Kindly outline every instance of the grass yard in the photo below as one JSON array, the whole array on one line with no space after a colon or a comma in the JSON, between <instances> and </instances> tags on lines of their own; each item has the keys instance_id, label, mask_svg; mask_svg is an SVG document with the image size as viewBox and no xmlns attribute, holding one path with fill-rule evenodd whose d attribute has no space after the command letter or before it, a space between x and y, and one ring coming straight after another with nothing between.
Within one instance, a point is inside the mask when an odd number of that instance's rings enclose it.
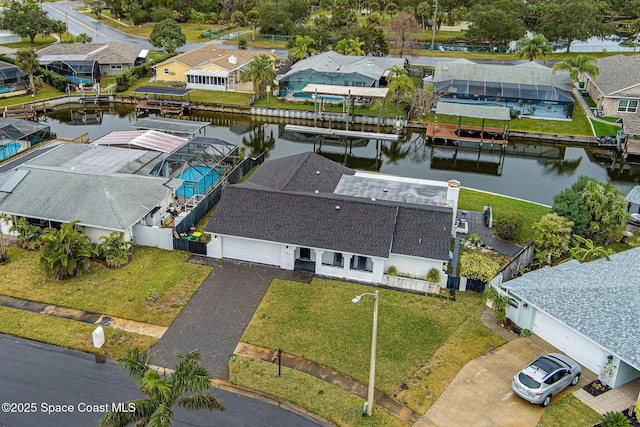
<instances>
[{"instance_id":1,"label":"grass yard","mask_svg":"<svg viewBox=\"0 0 640 427\"><path fill-rule=\"evenodd\" d=\"M380 406L376 406L374 410L374 416L370 418L361 416L364 400L336 386L314 377L286 367L282 367L281 377L277 378L277 364L260 361L249 357L240 356L229 362L229 366L232 383L241 385L250 384L252 389L275 396L312 412L340 426L373 426L396 427L407 426L401 420Z\"/></svg>"},{"instance_id":2,"label":"grass yard","mask_svg":"<svg viewBox=\"0 0 640 427\"><path fill-rule=\"evenodd\" d=\"M609 124L600 122L595 120L591 120L595 130L597 136L605 136L616 135L621 128L620 126L613 124Z\"/></svg>"},{"instance_id":3,"label":"grass yard","mask_svg":"<svg viewBox=\"0 0 640 427\"><path fill-rule=\"evenodd\" d=\"M96 325L81 322L67 319L44 315L28 311L0 306L0 333L4 333L46 343L70 348L86 352L106 355L113 358L123 356L128 347L138 347L142 349L148 349L157 342L156 338L104 327L105 335L105 343L101 349L94 348L92 340L92 333Z\"/></svg>"},{"instance_id":4,"label":"grass yard","mask_svg":"<svg viewBox=\"0 0 640 427\"><path fill-rule=\"evenodd\" d=\"M91 268L92 272L69 280L55 281L46 279L43 270L38 261L38 252L31 252L12 246L9 250L11 262L0 267L0 294L89 311L168 327L210 272L211 267L187 263L190 253L179 251L168 251L147 247L136 247L132 262L122 269L108 269L100 264L92 263Z\"/></svg>"},{"instance_id":5,"label":"grass yard","mask_svg":"<svg viewBox=\"0 0 640 427\"><path fill-rule=\"evenodd\" d=\"M54 43L58 40L51 35L45 37L39 34L35 36L34 43L31 43L29 37L23 37L21 42L3 44L3 46L16 49L37 49L45 47Z\"/></svg>"},{"instance_id":6,"label":"grass yard","mask_svg":"<svg viewBox=\"0 0 640 427\"><path fill-rule=\"evenodd\" d=\"M529 242L533 240L533 234L531 228L532 224L540 220L541 217L550 212L550 208L537 204L498 195L462 188L460 194L458 209L465 210L482 212L484 206L491 205L493 209L494 217L502 212L510 212L514 211L520 213L524 219L524 223L518 240L521 242Z\"/></svg>"},{"instance_id":7,"label":"grass yard","mask_svg":"<svg viewBox=\"0 0 640 427\"><path fill-rule=\"evenodd\" d=\"M29 104L33 101L41 101L61 96L65 96L65 93L45 83L44 85L36 94L34 98L29 94L22 95L10 97L0 98L0 107L24 104Z\"/></svg>"},{"instance_id":8,"label":"grass yard","mask_svg":"<svg viewBox=\"0 0 640 427\"><path fill-rule=\"evenodd\" d=\"M602 416L571 394L568 394L566 397L546 408L537 427L581 427L590 426L603 420Z\"/></svg>"},{"instance_id":9,"label":"grass yard","mask_svg":"<svg viewBox=\"0 0 640 427\"><path fill-rule=\"evenodd\" d=\"M483 309L480 296L472 293L460 294L456 302L440 300L412 294L380 289L376 388L392 396L401 391L399 398L419 413L439 396L463 364L505 342L481 324L480 315ZM315 279L309 284L278 280L273 282L242 338L243 342L266 348L282 348L285 352L325 366L364 383L368 382L371 331L372 300L366 298L357 305L350 301L355 295L371 291L370 287L338 281ZM441 362L420 375L425 362L433 363L434 358ZM433 372L437 373L439 385L435 386L428 381ZM437 355L443 347L448 348L440 360ZM242 386L253 388L254 384L241 382Z\"/></svg>"}]
</instances>

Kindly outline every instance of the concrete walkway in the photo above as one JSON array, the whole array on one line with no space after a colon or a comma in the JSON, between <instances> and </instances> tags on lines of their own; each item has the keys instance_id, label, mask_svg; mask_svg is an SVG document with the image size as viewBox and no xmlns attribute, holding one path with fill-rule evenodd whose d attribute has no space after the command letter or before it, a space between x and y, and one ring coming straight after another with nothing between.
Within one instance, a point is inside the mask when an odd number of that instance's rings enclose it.
<instances>
[{"instance_id":1,"label":"concrete walkway","mask_svg":"<svg viewBox=\"0 0 640 427\"><path fill-rule=\"evenodd\" d=\"M621 127L621 124L608 121L595 116L590 106L589 106L580 92L578 88L574 88L572 92L575 98L582 107L587 117L592 120L602 123Z\"/></svg>"},{"instance_id":2,"label":"concrete walkway","mask_svg":"<svg viewBox=\"0 0 640 427\"><path fill-rule=\"evenodd\" d=\"M609 411L615 411L620 412L634 405L638 397L640 390L640 378L610 390L596 397L581 389L574 392L574 396L593 409L598 413L603 414Z\"/></svg>"},{"instance_id":3,"label":"concrete walkway","mask_svg":"<svg viewBox=\"0 0 640 427\"><path fill-rule=\"evenodd\" d=\"M499 239L495 236L490 228L485 225L484 218L484 214L481 212L468 211L466 216L469 227L469 233L471 233L479 235L483 242L497 252L504 255L511 256L515 256L522 248L521 246L503 241Z\"/></svg>"},{"instance_id":4,"label":"concrete walkway","mask_svg":"<svg viewBox=\"0 0 640 427\"><path fill-rule=\"evenodd\" d=\"M140 322L85 311L77 309L53 305L2 295L0 295L0 305L2 306L24 310L51 316L63 318L112 328L149 336L157 338L161 338L167 329L166 327Z\"/></svg>"},{"instance_id":5,"label":"concrete walkway","mask_svg":"<svg viewBox=\"0 0 640 427\"><path fill-rule=\"evenodd\" d=\"M367 385L344 376L335 371L297 357L282 353L282 358L281 365L311 375L343 389L366 400L368 395L368 390ZM401 419L408 424L413 424L419 419L419 415L396 400L382 392L375 390L374 397L374 403L386 409ZM243 355L269 362L275 362L277 353L272 350L261 348L245 343L240 343L236 348L234 353L238 355Z\"/></svg>"}]
</instances>

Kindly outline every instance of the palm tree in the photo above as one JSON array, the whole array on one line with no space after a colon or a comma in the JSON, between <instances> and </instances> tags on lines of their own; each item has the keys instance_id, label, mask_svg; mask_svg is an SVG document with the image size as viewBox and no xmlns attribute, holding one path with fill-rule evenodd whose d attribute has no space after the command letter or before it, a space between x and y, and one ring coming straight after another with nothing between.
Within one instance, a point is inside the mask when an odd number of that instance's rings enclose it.
<instances>
[{"instance_id":1,"label":"palm tree","mask_svg":"<svg viewBox=\"0 0 640 427\"><path fill-rule=\"evenodd\" d=\"M247 69L242 74L242 80L247 81L251 80L253 84L253 91L259 99L264 93L265 86L273 84L276 74L274 66L274 62L267 54L262 54L254 57L247 65Z\"/></svg>"},{"instance_id":2,"label":"palm tree","mask_svg":"<svg viewBox=\"0 0 640 427\"><path fill-rule=\"evenodd\" d=\"M516 54L518 58L526 58L530 61L532 61L538 56L542 57L546 66L547 61L545 56L553 52L552 46L548 44L548 41L543 34L536 34L534 33L532 38L525 36L516 42L516 47L518 50Z\"/></svg>"},{"instance_id":3,"label":"palm tree","mask_svg":"<svg viewBox=\"0 0 640 427\"><path fill-rule=\"evenodd\" d=\"M170 376L160 374L150 366L152 358L147 352L141 352L135 348L128 349L123 357L116 360L138 386L141 392L146 395L149 399L139 399L126 402L124 408L134 407L135 411L130 412L118 411L107 412L100 421L99 426L104 427L115 427L126 426L133 423L137 426L156 427L170 426L174 416L173 407L177 405L182 408L199 410L203 409L224 411L224 408L215 395L206 392L211 386L211 378L207 369L200 365L201 356L198 349L186 354L177 354L178 363Z\"/></svg>"},{"instance_id":4,"label":"palm tree","mask_svg":"<svg viewBox=\"0 0 640 427\"><path fill-rule=\"evenodd\" d=\"M388 69L389 73L388 72L389 78L395 77L398 77L402 75L407 74L407 70L403 67L398 65L395 65Z\"/></svg>"},{"instance_id":5,"label":"palm tree","mask_svg":"<svg viewBox=\"0 0 640 427\"><path fill-rule=\"evenodd\" d=\"M640 36L640 18L638 18L632 22L631 27L632 30L634 34L634 46L633 53L636 53L637 48L638 44L638 40Z\"/></svg>"},{"instance_id":6,"label":"palm tree","mask_svg":"<svg viewBox=\"0 0 640 427\"><path fill-rule=\"evenodd\" d=\"M307 58L311 54L317 53L313 46L315 42L314 39L308 36L304 36L296 35L295 38L294 43L291 49L289 49L289 58L295 62Z\"/></svg>"},{"instance_id":7,"label":"palm tree","mask_svg":"<svg viewBox=\"0 0 640 427\"><path fill-rule=\"evenodd\" d=\"M366 56L366 52L363 50L364 42L360 41L359 36L354 39L343 39L338 42L335 46L334 50L338 53L345 55L354 56Z\"/></svg>"},{"instance_id":8,"label":"palm tree","mask_svg":"<svg viewBox=\"0 0 640 427\"><path fill-rule=\"evenodd\" d=\"M426 32L426 23L427 19L431 16L433 5L428 2L423 1L418 4L416 10L416 16L420 19L422 30Z\"/></svg>"},{"instance_id":9,"label":"palm tree","mask_svg":"<svg viewBox=\"0 0 640 427\"><path fill-rule=\"evenodd\" d=\"M258 11L254 9L252 9L247 13L246 17L247 21L252 27L252 42L256 41L255 40L255 29L256 25L260 22L260 15Z\"/></svg>"},{"instance_id":10,"label":"palm tree","mask_svg":"<svg viewBox=\"0 0 640 427\"><path fill-rule=\"evenodd\" d=\"M63 224L59 230L51 228L45 230L41 237L42 245L39 257L40 263L43 265L48 276L58 280L61 278L76 276L79 272L88 268L88 261L93 253L91 242L88 237L83 234L83 227L76 226L78 220Z\"/></svg>"},{"instance_id":11,"label":"palm tree","mask_svg":"<svg viewBox=\"0 0 640 427\"><path fill-rule=\"evenodd\" d=\"M590 74L595 81L599 75L599 70L596 59L586 55L582 54L567 59L557 63L554 65L552 70L554 74L558 71L569 71L571 80L575 82L581 74Z\"/></svg>"},{"instance_id":12,"label":"palm tree","mask_svg":"<svg viewBox=\"0 0 640 427\"><path fill-rule=\"evenodd\" d=\"M16 64L21 71L27 73L29 77L30 85L33 94L37 93L37 88L34 82L34 73L39 69L39 65L38 58L35 52L35 49L22 49L17 52L15 62L16 60Z\"/></svg>"},{"instance_id":13,"label":"palm tree","mask_svg":"<svg viewBox=\"0 0 640 427\"><path fill-rule=\"evenodd\" d=\"M76 36L76 41L79 43L91 43L92 39L92 37L85 33L81 33Z\"/></svg>"},{"instance_id":14,"label":"palm tree","mask_svg":"<svg viewBox=\"0 0 640 427\"><path fill-rule=\"evenodd\" d=\"M17 239L19 246L24 249L33 250L39 248L41 243L42 229L39 227L28 222L27 218L21 217L17 220L14 220L10 231L18 233Z\"/></svg>"},{"instance_id":15,"label":"palm tree","mask_svg":"<svg viewBox=\"0 0 640 427\"><path fill-rule=\"evenodd\" d=\"M408 75L407 76L406 72L398 75L390 75L390 79L388 85L389 90L395 94L396 100L396 113L398 116L399 107L399 103L402 97L411 92L415 90L415 87Z\"/></svg>"}]
</instances>

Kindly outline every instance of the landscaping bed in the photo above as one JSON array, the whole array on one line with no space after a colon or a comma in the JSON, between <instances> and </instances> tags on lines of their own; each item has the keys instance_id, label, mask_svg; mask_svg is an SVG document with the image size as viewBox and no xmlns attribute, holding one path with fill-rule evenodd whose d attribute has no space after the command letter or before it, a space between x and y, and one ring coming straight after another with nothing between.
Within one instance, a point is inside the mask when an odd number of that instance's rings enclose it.
<instances>
[{"instance_id":1,"label":"landscaping bed","mask_svg":"<svg viewBox=\"0 0 640 427\"><path fill-rule=\"evenodd\" d=\"M583 387L583 390L587 391L592 396L596 397L603 394L608 391L612 388L600 382L600 380L595 380L588 384Z\"/></svg>"}]
</instances>

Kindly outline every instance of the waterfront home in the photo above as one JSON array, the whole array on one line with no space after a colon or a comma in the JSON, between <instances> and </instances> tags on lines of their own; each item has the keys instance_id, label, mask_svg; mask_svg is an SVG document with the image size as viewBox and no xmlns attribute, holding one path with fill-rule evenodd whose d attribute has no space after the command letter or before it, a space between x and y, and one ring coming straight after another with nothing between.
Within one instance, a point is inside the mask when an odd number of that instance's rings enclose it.
<instances>
[{"instance_id":1,"label":"waterfront home","mask_svg":"<svg viewBox=\"0 0 640 427\"><path fill-rule=\"evenodd\" d=\"M440 272L439 285L444 287L447 279L445 272L452 238L455 234L454 214L458 202L459 186L458 181L440 182L386 175L358 172L313 153L304 153L265 162L245 184L227 186L205 230L213 236L207 248L208 256L234 259L277 266L283 269L308 271L322 275L373 283L384 283L385 272L392 270L404 275L423 279L433 268Z\"/></svg>"},{"instance_id":2,"label":"waterfront home","mask_svg":"<svg viewBox=\"0 0 640 427\"><path fill-rule=\"evenodd\" d=\"M441 96L440 102L466 103L480 105L509 107L514 116L542 119L569 120L573 115L574 101L571 94L571 81L568 72L560 72L553 74L551 68L534 62L528 62L517 65L480 64L464 59L437 63L433 79L434 91Z\"/></svg>"},{"instance_id":3,"label":"waterfront home","mask_svg":"<svg viewBox=\"0 0 640 427\"><path fill-rule=\"evenodd\" d=\"M242 81L242 73L246 68L248 63L256 56L264 54L275 60L275 56L270 51L226 49L215 46L207 45L173 57L155 65L155 76L158 81L173 83L184 83L188 89L202 89L216 91L253 92L253 84L251 80Z\"/></svg>"},{"instance_id":4,"label":"waterfront home","mask_svg":"<svg viewBox=\"0 0 640 427\"><path fill-rule=\"evenodd\" d=\"M602 111L605 116L619 117L632 116L638 116L640 99L640 55L628 56L620 54L597 59L597 65L600 73L596 80L591 75L585 74L581 76L585 81L585 88L595 102L598 109Z\"/></svg>"}]
</instances>

